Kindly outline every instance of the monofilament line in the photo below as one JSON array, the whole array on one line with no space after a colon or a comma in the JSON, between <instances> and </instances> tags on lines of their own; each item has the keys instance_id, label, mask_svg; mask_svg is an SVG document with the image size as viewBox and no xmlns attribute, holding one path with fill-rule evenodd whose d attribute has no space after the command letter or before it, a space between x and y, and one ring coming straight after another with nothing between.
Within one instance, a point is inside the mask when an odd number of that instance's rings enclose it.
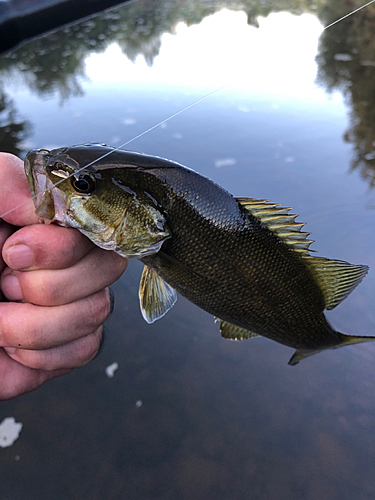
<instances>
[{"instance_id":1,"label":"monofilament line","mask_svg":"<svg viewBox=\"0 0 375 500\"><path fill-rule=\"evenodd\" d=\"M371 4L375 2L375 0L371 0L371 1L347 14L339 19L324 27L324 30L336 24L346 18L357 12Z\"/></svg>"},{"instance_id":2,"label":"monofilament line","mask_svg":"<svg viewBox=\"0 0 375 500\"><path fill-rule=\"evenodd\" d=\"M230 82L228 82L223 85L210 92L199 99L165 119L136 136L119 146L115 148L88 164L83 166L73 174L72 173L69 177L77 174L86 168L94 164L108 156L117 150L119 150L130 143L165 123L199 103L222 89L230 84ZM357 12L375 2L375 0L371 0L371 1L365 4L340 18L328 25L323 28L325 30L338 23ZM31 200L27 200L13 208L2 214L1 213L0 219L29 202ZM54 186L58 185L66 179L61 179L63 180L58 181ZM36 198L36 195L30 199L32 200Z\"/></svg>"},{"instance_id":3,"label":"monofilament line","mask_svg":"<svg viewBox=\"0 0 375 500\"><path fill-rule=\"evenodd\" d=\"M77 174L86 168L98 162L111 154L116 151L121 149L130 143L139 138L170 120L201 102L217 92L228 86L230 82L228 82L210 92L182 109L171 115L167 118L161 121L129 140L119 146L112 149L108 152L89 163L83 166L75 172L71 174L66 178L62 179L54 184L54 188L64 181L70 177ZM0 219L17 209L23 206L31 200L29 199L23 202L9 210L0 215ZM36 199L37 195L34 195L31 199L32 200ZM50 191L51 187L47 190Z\"/></svg>"},{"instance_id":4,"label":"monofilament line","mask_svg":"<svg viewBox=\"0 0 375 500\"><path fill-rule=\"evenodd\" d=\"M79 169L78 171L70 175L75 175L87 167L91 166L114 152L115 151L120 149L151 131L165 123L199 103L222 89L230 84L230 82L228 82L223 85L219 87L182 109L160 122L153 126L119 146L95 160ZM375 2L375 0L371 0L371 1L354 10L346 15L342 17L330 24L325 27L324 30L338 23L344 19L348 17L362 9ZM56 186L65 179L63 179L54 185Z\"/></svg>"},{"instance_id":5,"label":"monofilament line","mask_svg":"<svg viewBox=\"0 0 375 500\"><path fill-rule=\"evenodd\" d=\"M130 143L146 134L165 123L194 106L206 99L217 92L228 86L230 82L228 82L215 89L197 100L158 123L124 143L119 146L114 148L110 151L88 164L79 169L75 172L69 176L78 174L82 170L94 164L99 161L108 156L117 150L121 150L122 148L126 146ZM56 183L55 186L62 182L67 179L63 179Z\"/></svg>"}]
</instances>

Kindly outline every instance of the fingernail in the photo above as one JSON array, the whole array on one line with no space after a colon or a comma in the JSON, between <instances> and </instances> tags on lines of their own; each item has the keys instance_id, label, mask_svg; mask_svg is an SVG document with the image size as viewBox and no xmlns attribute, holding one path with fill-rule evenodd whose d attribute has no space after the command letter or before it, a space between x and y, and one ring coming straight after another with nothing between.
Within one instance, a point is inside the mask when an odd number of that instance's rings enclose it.
<instances>
[{"instance_id":1,"label":"fingernail","mask_svg":"<svg viewBox=\"0 0 375 500\"><path fill-rule=\"evenodd\" d=\"M12 347L3 347L3 349L7 354L11 355L15 353L16 352L16 348Z\"/></svg>"},{"instance_id":2,"label":"fingernail","mask_svg":"<svg viewBox=\"0 0 375 500\"><path fill-rule=\"evenodd\" d=\"M4 293L8 300L13 301L21 301L23 297L22 290L19 281L17 277L13 275L9 275L5 277L4 276L2 288Z\"/></svg>"},{"instance_id":3,"label":"fingernail","mask_svg":"<svg viewBox=\"0 0 375 500\"><path fill-rule=\"evenodd\" d=\"M29 247L22 244L12 246L7 250L6 254L6 258L9 266L13 269L24 269L33 266L33 256L31 251Z\"/></svg>"}]
</instances>

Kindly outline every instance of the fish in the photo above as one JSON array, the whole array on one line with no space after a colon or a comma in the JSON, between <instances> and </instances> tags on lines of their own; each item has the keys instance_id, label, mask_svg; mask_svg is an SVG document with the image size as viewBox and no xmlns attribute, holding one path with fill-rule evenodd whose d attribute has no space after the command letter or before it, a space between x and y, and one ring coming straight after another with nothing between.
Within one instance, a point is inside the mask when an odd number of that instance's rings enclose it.
<instances>
[{"instance_id":1,"label":"fish","mask_svg":"<svg viewBox=\"0 0 375 500\"><path fill-rule=\"evenodd\" d=\"M310 234L302 230L304 223L296 222L297 215L290 213L291 208L262 199L236 197L208 178L178 163L159 157L110 147L104 144L90 143L50 150L32 149L25 158L25 170L38 217L43 222L76 228L99 247L116 252L125 258L138 258L144 265L139 290L141 312L147 322L152 323L163 316L176 302L178 293L220 321L220 333L226 339L243 340L261 336L296 349L288 364L295 365L303 359L323 350L372 341L375 337L346 335L335 330L327 321L323 310L331 310L343 301L368 273L368 266L351 264L345 261L313 256L309 247L313 241L307 238Z\"/></svg>"}]
</instances>

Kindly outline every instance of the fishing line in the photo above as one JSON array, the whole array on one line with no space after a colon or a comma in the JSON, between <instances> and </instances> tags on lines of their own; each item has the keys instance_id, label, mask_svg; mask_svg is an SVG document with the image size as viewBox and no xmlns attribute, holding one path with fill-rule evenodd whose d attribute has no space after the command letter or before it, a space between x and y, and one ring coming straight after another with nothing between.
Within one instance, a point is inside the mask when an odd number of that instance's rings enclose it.
<instances>
[{"instance_id":1,"label":"fishing line","mask_svg":"<svg viewBox=\"0 0 375 500\"><path fill-rule=\"evenodd\" d=\"M114 151L119 150L130 143L146 134L165 123L199 103L206 99L217 92L218 92L230 84L231 82L229 81L205 95L199 99L160 122L149 128L143 132L117 147L100 157L88 164L82 167L77 171L69 176L75 175L84 169L92 165L113 153ZM336 24L355 13L375 2L375 0L371 0L371 1L365 4L342 17L328 25L322 29L325 30ZM54 185L56 186L62 182L67 179L63 179Z\"/></svg>"},{"instance_id":2,"label":"fishing line","mask_svg":"<svg viewBox=\"0 0 375 500\"><path fill-rule=\"evenodd\" d=\"M354 10L346 15L328 25L324 28L324 30L336 24L346 18L357 12L371 4L375 2L375 0L371 0L371 1Z\"/></svg>"},{"instance_id":3,"label":"fishing line","mask_svg":"<svg viewBox=\"0 0 375 500\"><path fill-rule=\"evenodd\" d=\"M120 150L125 146L148 133L182 113L186 111L209 97L229 85L232 82L227 82L182 109L156 124L129 140L119 146L115 147L108 152L82 167L75 172L71 174L66 178L60 180L53 186L56 187L70 177L77 174L86 168L96 163L105 158L114 152ZM325 30L338 23L355 13L375 2L375 0L371 0L371 1L363 5L342 17L331 23L322 29ZM3 213L0 217L0 219L29 202L31 200L26 200L15 207ZM32 201L38 196L34 195L31 199ZM49 188L48 191L49 191L54 188Z\"/></svg>"},{"instance_id":4,"label":"fishing line","mask_svg":"<svg viewBox=\"0 0 375 500\"><path fill-rule=\"evenodd\" d=\"M92 162L82 167L68 177L66 178L72 177L70 176L75 175L84 169L92 165L113 153L113 152L117 150L121 150L125 146L144 135L165 123L194 106L206 99L217 92L218 92L230 84L230 82L228 82L210 92L182 109L171 115L167 118L156 124L124 143L114 148L109 152L92 161ZM62 182L67 179L63 179L56 183L55 186Z\"/></svg>"},{"instance_id":5,"label":"fishing line","mask_svg":"<svg viewBox=\"0 0 375 500\"><path fill-rule=\"evenodd\" d=\"M217 92L221 90L230 84L230 82L228 82L210 92L192 103L149 128L131 139L127 141L119 146L113 148L108 152L89 163L80 168L76 171L67 177L62 179L55 183L53 187L46 190L48 192L55 187L69 178L76 175L83 170L105 158L114 152L120 150L125 146L137 139L172 119L173 118L186 111L209 97ZM37 198L36 194L29 199L23 202L9 210L3 213L0 217L0 219L17 209L32 201Z\"/></svg>"}]
</instances>

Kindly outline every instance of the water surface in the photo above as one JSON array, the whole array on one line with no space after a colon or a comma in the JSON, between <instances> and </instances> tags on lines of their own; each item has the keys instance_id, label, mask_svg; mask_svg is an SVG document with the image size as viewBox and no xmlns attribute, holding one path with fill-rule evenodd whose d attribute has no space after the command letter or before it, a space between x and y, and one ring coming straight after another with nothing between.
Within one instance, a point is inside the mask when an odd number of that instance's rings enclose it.
<instances>
[{"instance_id":1,"label":"water surface","mask_svg":"<svg viewBox=\"0 0 375 500\"><path fill-rule=\"evenodd\" d=\"M375 127L373 99L375 63L372 58L374 6L323 32L323 26L351 10L353 2L333 2L286 2L282 12L271 4L254 5L245 12L237 2L135 2L32 41L0 59L0 148L23 156L32 147L47 148L93 141L119 146L225 84L223 88L125 147L175 160L215 180L234 195L265 198L293 208L316 242L312 246L320 255L370 265L370 273L346 301L326 316L339 331L361 335L375 335L374 191ZM375 345L370 344L324 352L290 368L287 364L293 350L262 338L235 343L222 339L212 317L180 297L171 312L151 326L145 323L139 310L137 292L142 266L135 260L114 288L117 308L107 324L108 341L102 355L86 367L50 382L36 392L0 405L0 421L11 416L24 425L16 441L0 451L2 498L17 499L223 499L373 499L375 494L375 396L374 366ZM118 367L109 378L105 369L116 361Z\"/></svg>"}]
</instances>

